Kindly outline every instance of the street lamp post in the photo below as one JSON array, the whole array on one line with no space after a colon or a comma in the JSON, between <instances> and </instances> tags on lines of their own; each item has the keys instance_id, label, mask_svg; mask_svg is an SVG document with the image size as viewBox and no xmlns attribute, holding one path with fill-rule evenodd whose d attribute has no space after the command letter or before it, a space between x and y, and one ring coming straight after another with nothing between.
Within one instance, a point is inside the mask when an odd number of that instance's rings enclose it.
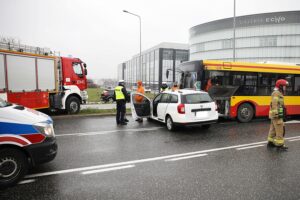
<instances>
[{"instance_id":1,"label":"street lamp post","mask_svg":"<svg viewBox=\"0 0 300 200\"><path fill-rule=\"evenodd\" d=\"M235 54L236 49L235 46L236 46L235 42L236 28L236 0L234 0L234 10L233 25L233 61L235 61L236 57L236 52Z\"/></svg>"},{"instance_id":2,"label":"street lamp post","mask_svg":"<svg viewBox=\"0 0 300 200\"><path fill-rule=\"evenodd\" d=\"M130 12L126 10L123 10L123 12L130 14L139 18L140 32L140 49L139 56L139 60L140 70L142 68L141 55L142 44L141 37L142 39L141 24L141 17L138 15Z\"/></svg>"}]
</instances>

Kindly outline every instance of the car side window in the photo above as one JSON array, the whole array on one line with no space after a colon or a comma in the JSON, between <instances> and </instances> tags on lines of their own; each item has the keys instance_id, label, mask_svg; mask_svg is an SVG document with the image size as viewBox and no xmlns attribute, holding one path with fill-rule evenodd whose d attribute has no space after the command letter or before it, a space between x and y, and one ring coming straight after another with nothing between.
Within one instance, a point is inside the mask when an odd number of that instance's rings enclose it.
<instances>
[{"instance_id":1,"label":"car side window","mask_svg":"<svg viewBox=\"0 0 300 200\"><path fill-rule=\"evenodd\" d=\"M160 103L168 103L169 101L169 94L163 94L161 98Z\"/></svg>"},{"instance_id":2,"label":"car side window","mask_svg":"<svg viewBox=\"0 0 300 200\"><path fill-rule=\"evenodd\" d=\"M178 95L172 94L170 98L170 103L178 103Z\"/></svg>"},{"instance_id":3,"label":"car side window","mask_svg":"<svg viewBox=\"0 0 300 200\"><path fill-rule=\"evenodd\" d=\"M160 102L160 101L162 94L157 95L154 99L153 102L157 103Z\"/></svg>"}]
</instances>

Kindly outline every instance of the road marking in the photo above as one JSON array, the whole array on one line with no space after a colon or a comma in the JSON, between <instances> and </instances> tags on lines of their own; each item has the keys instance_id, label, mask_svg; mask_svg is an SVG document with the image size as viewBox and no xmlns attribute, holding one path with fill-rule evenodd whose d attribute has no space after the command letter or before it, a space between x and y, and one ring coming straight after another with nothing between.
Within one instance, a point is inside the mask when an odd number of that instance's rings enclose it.
<instances>
[{"instance_id":1,"label":"road marking","mask_svg":"<svg viewBox=\"0 0 300 200\"><path fill-rule=\"evenodd\" d=\"M175 158L165 160L166 162L175 161L187 159L199 157L207 156L209 154L199 154L197 155L187 156L183 157Z\"/></svg>"},{"instance_id":2,"label":"road marking","mask_svg":"<svg viewBox=\"0 0 300 200\"><path fill-rule=\"evenodd\" d=\"M203 150L192 152L177 154L156 157L143 159L128 161L123 162L100 165L85 167L63 170L48 172L27 175L26 178L31 178L47 176L61 174L69 173L74 172L91 170L103 168L114 167L124 165L128 165L142 163L163 160L173 158L187 156L191 155L202 154L211 152L215 152L225 150L233 149L251 146L256 145L265 144L268 142L266 141L260 141L262 142L257 142L245 144L230 146L226 147L216 148L205 150ZM300 138L300 136L296 136L294 137L290 137L284 139L288 139L287 140Z\"/></svg>"},{"instance_id":3,"label":"road marking","mask_svg":"<svg viewBox=\"0 0 300 200\"><path fill-rule=\"evenodd\" d=\"M290 139L289 141L291 142L296 141L300 141L300 138L296 138L298 139Z\"/></svg>"},{"instance_id":4,"label":"road marking","mask_svg":"<svg viewBox=\"0 0 300 200\"><path fill-rule=\"evenodd\" d=\"M102 169L87 171L80 173L84 175L85 175L97 173L106 172L111 171L124 169L131 168L135 167L135 165L124 165L126 166L115 167Z\"/></svg>"},{"instance_id":5,"label":"road marking","mask_svg":"<svg viewBox=\"0 0 300 200\"><path fill-rule=\"evenodd\" d=\"M300 123L300 121L298 120L293 120L285 122L285 124L295 124Z\"/></svg>"},{"instance_id":6,"label":"road marking","mask_svg":"<svg viewBox=\"0 0 300 200\"><path fill-rule=\"evenodd\" d=\"M126 132L137 132L150 131L154 131L165 127L154 127L152 128L144 128L128 129L117 130L105 131L88 132L80 133L73 133L61 134L57 134L56 137L71 136L86 136L101 135L113 133Z\"/></svg>"},{"instance_id":7,"label":"road marking","mask_svg":"<svg viewBox=\"0 0 300 200\"><path fill-rule=\"evenodd\" d=\"M28 179L26 180L21 181L17 184L25 184L32 183L36 181L36 179Z\"/></svg>"},{"instance_id":8,"label":"road marking","mask_svg":"<svg viewBox=\"0 0 300 200\"><path fill-rule=\"evenodd\" d=\"M252 148L261 147L265 145L262 144L260 145L249 146L247 147L237 148L237 150L251 149Z\"/></svg>"}]
</instances>

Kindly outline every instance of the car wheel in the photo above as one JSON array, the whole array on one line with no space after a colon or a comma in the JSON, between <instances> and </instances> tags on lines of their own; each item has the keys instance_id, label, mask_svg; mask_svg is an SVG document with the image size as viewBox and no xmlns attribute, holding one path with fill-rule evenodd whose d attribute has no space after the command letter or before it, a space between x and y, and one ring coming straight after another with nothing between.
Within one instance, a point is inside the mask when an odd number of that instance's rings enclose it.
<instances>
[{"instance_id":1,"label":"car wheel","mask_svg":"<svg viewBox=\"0 0 300 200\"><path fill-rule=\"evenodd\" d=\"M69 97L66 104L67 112L70 114L77 114L80 110L80 102L78 98L74 96L70 96L72 97Z\"/></svg>"},{"instance_id":2,"label":"car wheel","mask_svg":"<svg viewBox=\"0 0 300 200\"><path fill-rule=\"evenodd\" d=\"M18 181L24 177L27 172L28 168L28 163L27 158L25 154L19 150L10 148L7 148L0 150L0 188L4 188L15 185Z\"/></svg>"},{"instance_id":3,"label":"car wheel","mask_svg":"<svg viewBox=\"0 0 300 200\"><path fill-rule=\"evenodd\" d=\"M209 129L211 125L212 124L205 124L207 125L202 125L202 128L205 129Z\"/></svg>"},{"instance_id":4,"label":"car wheel","mask_svg":"<svg viewBox=\"0 0 300 200\"><path fill-rule=\"evenodd\" d=\"M168 115L166 118L166 126L169 131L174 131L175 130L175 126L171 117L171 116Z\"/></svg>"},{"instance_id":5,"label":"car wheel","mask_svg":"<svg viewBox=\"0 0 300 200\"><path fill-rule=\"evenodd\" d=\"M245 104L240 105L238 109L238 116L237 114L238 121L243 123L251 121L254 116L254 110L252 106L248 103L243 103Z\"/></svg>"}]
</instances>

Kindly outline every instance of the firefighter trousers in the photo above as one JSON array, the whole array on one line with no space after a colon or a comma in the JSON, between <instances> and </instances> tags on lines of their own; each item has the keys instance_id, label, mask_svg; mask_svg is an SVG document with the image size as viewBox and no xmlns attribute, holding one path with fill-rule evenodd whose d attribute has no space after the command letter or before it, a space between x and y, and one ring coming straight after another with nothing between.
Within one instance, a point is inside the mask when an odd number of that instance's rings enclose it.
<instances>
[{"instance_id":1,"label":"firefighter trousers","mask_svg":"<svg viewBox=\"0 0 300 200\"><path fill-rule=\"evenodd\" d=\"M270 128L268 136L268 141L273 143L276 146L283 146L284 144L284 124L283 119L279 118L278 118L271 119L271 121Z\"/></svg>"}]
</instances>

